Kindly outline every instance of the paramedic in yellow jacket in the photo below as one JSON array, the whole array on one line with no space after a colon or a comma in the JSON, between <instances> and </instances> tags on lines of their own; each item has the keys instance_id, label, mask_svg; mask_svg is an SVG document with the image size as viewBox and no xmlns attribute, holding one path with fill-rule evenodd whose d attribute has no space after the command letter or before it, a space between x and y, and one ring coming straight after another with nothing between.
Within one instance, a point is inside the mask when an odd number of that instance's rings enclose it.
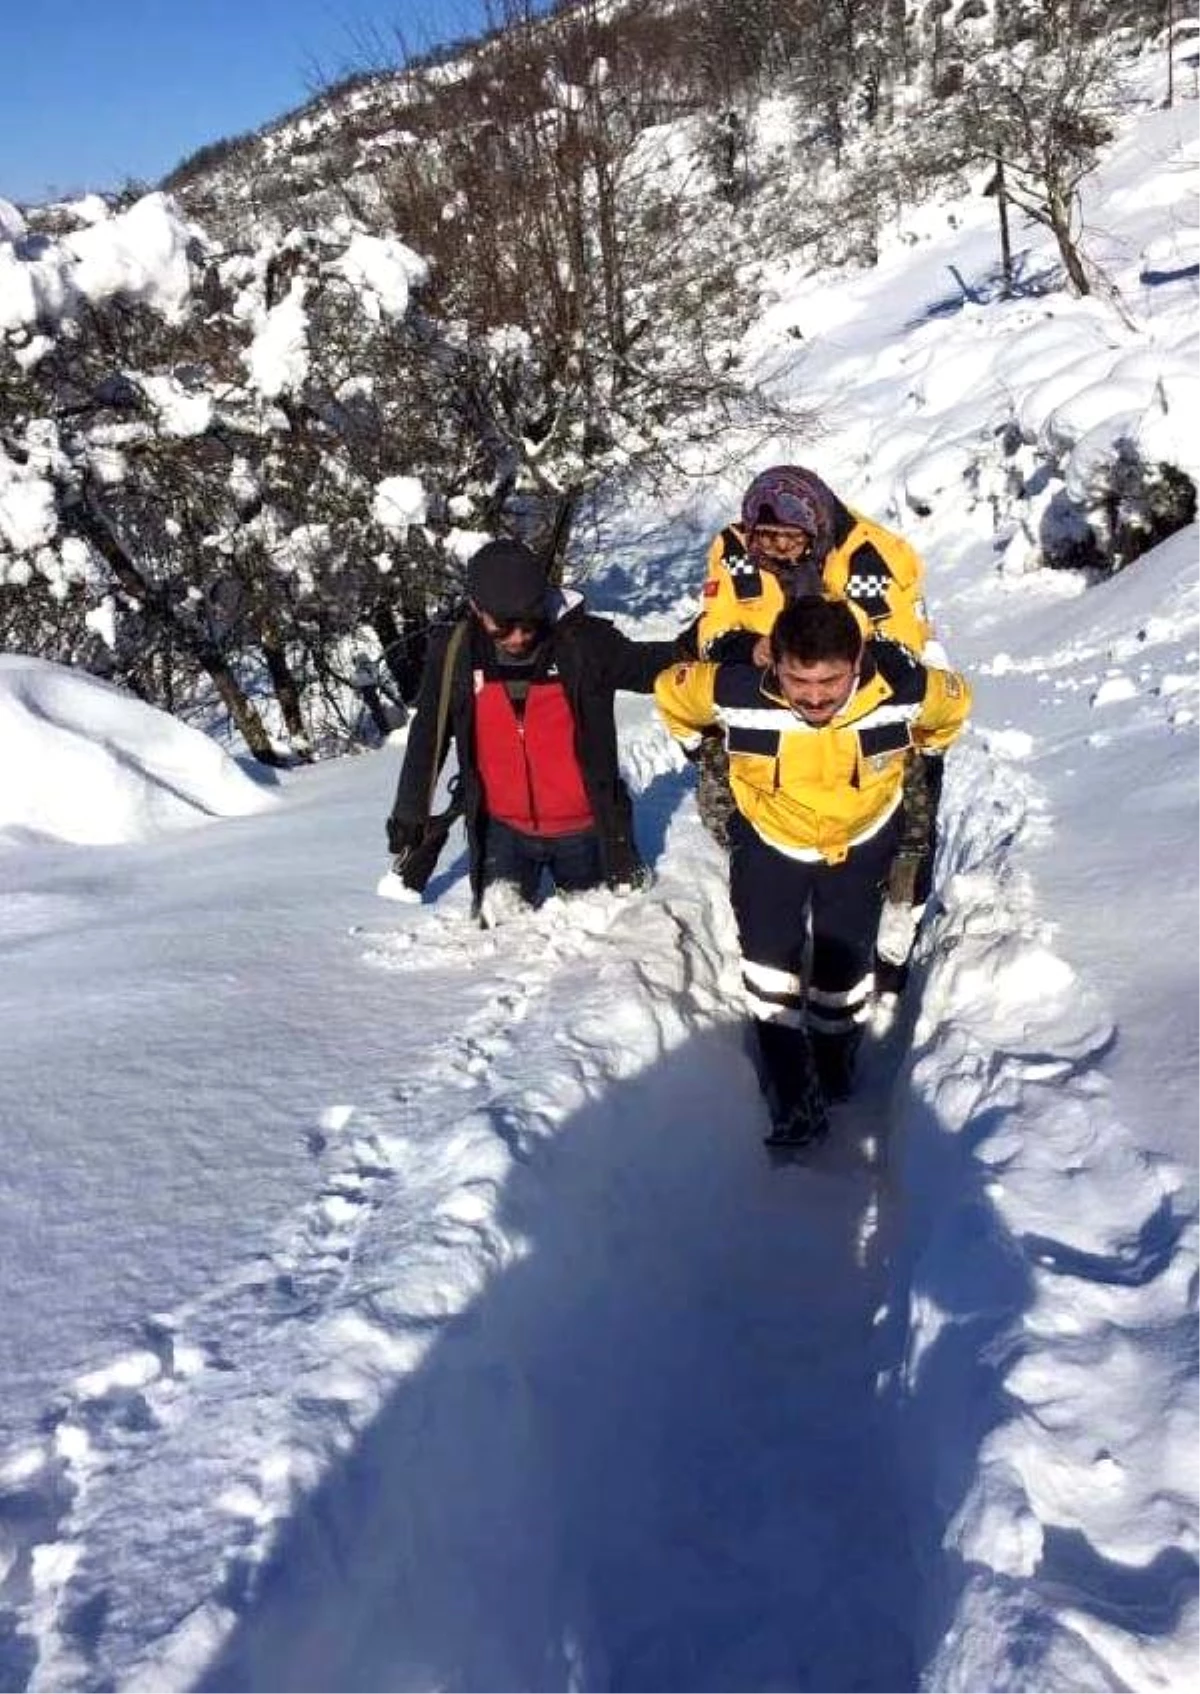
<instances>
[{"instance_id":1,"label":"paramedic in yellow jacket","mask_svg":"<svg viewBox=\"0 0 1200 1694\"><path fill-rule=\"evenodd\" d=\"M720 640L734 631L767 636L787 601L802 593L825 593L846 597L864 612L873 633L887 635L909 647L920 659L945 667L945 657L936 643L923 601L924 566L917 552L899 536L847 507L815 473L800 466L775 466L757 475L743 495L741 521L724 529L710 545L697 634L700 658L735 656ZM736 656L746 656L753 644L738 646Z\"/></svg>"},{"instance_id":2,"label":"paramedic in yellow jacket","mask_svg":"<svg viewBox=\"0 0 1200 1694\"><path fill-rule=\"evenodd\" d=\"M777 1143L802 1144L826 1133L825 1100L846 1095L872 987L872 956L885 882L899 839L904 770L910 750L939 756L959 733L969 712L970 687L956 672L924 666L904 646L868 633L868 621L844 599L805 594L782 609L769 634L770 662L765 669L750 662L700 662L669 668L656 680L656 700L669 730L690 751L715 727L727 744L735 812L731 821L730 892L739 931L743 976ZM811 929L810 967L804 978Z\"/></svg>"},{"instance_id":3,"label":"paramedic in yellow jacket","mask_svg":"<svg viewBox=\"0 0 1200 1694\"><path fill-rule=\"evenodd\" d=\"M923 598L924 566L918 554L903 538L845 505L813 470L783 464L758 473L744 494L740 522L724 529L710 547L695 640L700 657L716 659L750 658L764 667L768 663L767 637L780 610L796 595L812 592L845 596L866 616L872 633L891 636L927 664L945 668L949 662L929 623ZM913 919L899 945L877 960L880 988L898 992L905 982L907 951L931 883L941 767L913 760L908 775L909 826L905 846L918 865L912 895ZM719 740L706 738L699 756L698 804L703 822L717 841L726 846L732 806L726 761Z\"/></svg>"}]
</instances>

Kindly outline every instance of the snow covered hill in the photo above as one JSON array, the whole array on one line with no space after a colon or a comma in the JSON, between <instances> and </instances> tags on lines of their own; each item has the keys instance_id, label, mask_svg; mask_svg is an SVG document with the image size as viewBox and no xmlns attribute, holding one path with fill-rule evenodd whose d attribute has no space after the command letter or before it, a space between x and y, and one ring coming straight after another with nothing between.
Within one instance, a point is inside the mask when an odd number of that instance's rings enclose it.
<instances>
[{"instance_id":1,"label":"snow covered hill","mask_svg":"<svg viewBox=\"0 0 1200 1694\"><path fill-rule=\"evenodd\" d=\"M1131 116L1094 185L1087 215L1108 240L1127 315L1049 290L995 300L989 206L944 208L862 273L836 280L782 270L744 359L763 381L806 393L827 423L819 440L775 442L763 456L808 460L854 502L903 527L928 560L931 609L978 693L973 727L950 759L938 899L899 1015L874 1029L863 1087L809 1167L771 1168L738 1006L734 941L719 855L698 824L689 775L641 698L621 700L622 750L656 884L639 896L587 895L483 934L469 924L460 844L453 839L422 907L391 908L373 897L402 736L381 752L282 774L200 830L166 829L152 806L128 826L128 782L149 784L145 708L105 690L106 721L71 728L114 750L109 787L78 789L56 758L62 729L24 707L26 746L1 815L39 824L0 843L0 1268L0 1684L13 1689L602 1688L1181 1690L1196 1681L1197 527L1193 524L1104 584L1033 567L1058 488L1089 475L1099 443L1130 431L1196 473L1196 273L1150 263L1192 216L1198 158L1191 110ZM734 508L741 470L666 497L615 492L587 592L641 635L674 629L695 597L704 536ZM206 793L202 754L159 722L179 792ZM15 711L21 667L0 667L0 711ZM1048 258L1025 230L1029 275Z\"/></svg>"},{"instance_id":2,"label":"snow covered hill","mask_svg":"<svg viewBox=\"0 0 1200 1694\"><path fill-rule=\"evenodd\" d=\"M45 839L91 845L135 840L211 816L232 816L263 809L270 804L269 795L208 737L92 677L34 658L0 654L0 841Z\"/></svg>"}]
</instances>

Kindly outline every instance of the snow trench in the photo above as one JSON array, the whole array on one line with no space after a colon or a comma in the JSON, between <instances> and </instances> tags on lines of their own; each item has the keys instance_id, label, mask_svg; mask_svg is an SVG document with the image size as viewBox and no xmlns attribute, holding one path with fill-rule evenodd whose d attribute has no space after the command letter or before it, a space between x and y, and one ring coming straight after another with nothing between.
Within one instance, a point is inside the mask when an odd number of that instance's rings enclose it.
<instances>
[{"instance_id":1,"label":"snow trench","mask_svg":"<svg viewBox=\"0 0 1200 1694\"><path fill-rule=\"evenodd\" d=\"M700 829L685 779L649 729L626 753L659 880L637 900L596 893L482 935L453 910L427 906L346 938L359 963L423 1013L398 1030L392 1064L307 1128L314 1197L252 1265L180 1310L147 1317L143 1345L74 1383L47 1416L44 1446L6 1457L0 1494L11 1627L0 1660L9 1688L400 1689L858 1689L1141 1686L1155 1638L1175 1631L1195 1570L1176 1546L1186 1490L1129 1474L1130 1369L1140 1331L1182 1332L1196 1250L1191 1222L1175 1216L1169 1174L1148 1165L1110 1111L1100 1065L1114 1031L1038 925L1012 850L1046 823L1029 777L969 743L951 760L938 902L899 1024L875 1031L859 1098L839 1112L834 1142L804 1165L772 1168L760 1144L763 1115L737 1006L736 950L719 857ZM1144 1547L1122 1545L1104 1502L1140 1485Z\"/></svg>"}]
</instances>

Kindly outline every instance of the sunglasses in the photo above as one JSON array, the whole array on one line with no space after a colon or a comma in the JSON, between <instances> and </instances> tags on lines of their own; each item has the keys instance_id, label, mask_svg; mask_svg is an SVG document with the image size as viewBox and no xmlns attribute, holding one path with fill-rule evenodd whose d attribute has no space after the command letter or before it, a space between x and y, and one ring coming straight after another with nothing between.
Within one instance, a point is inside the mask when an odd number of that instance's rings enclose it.
<instances>
[{"instance_id":1,"label":"sunglasses","mask_svg":"<svg viewBox=\"0 0 1200 1694\"><path fill-rule=\"evenodd\" d=\"M527 633L537 633L545 624L545 617L539 613L530 613L513 617L498 617L488 613L492 633L498 637L506 637L519 631Z\"/></svg>"}]
</instances>

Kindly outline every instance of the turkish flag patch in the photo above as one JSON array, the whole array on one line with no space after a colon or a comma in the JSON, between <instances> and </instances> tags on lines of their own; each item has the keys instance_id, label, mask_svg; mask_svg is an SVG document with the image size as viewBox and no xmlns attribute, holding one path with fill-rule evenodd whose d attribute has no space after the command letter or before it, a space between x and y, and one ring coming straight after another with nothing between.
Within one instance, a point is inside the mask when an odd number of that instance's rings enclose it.
<instances>
[{"instance_id":1,"label":"turkish flag patch","mask_svg":"<svg viewBox=\"0 0 1200 1694\"><path fill-rule=\"evenodd\" d=\"M719 583L714 579L710 579L705 582L702 589L702 597L706 599L716 596L719 590Z\"/></svg>"}]
</instances>

